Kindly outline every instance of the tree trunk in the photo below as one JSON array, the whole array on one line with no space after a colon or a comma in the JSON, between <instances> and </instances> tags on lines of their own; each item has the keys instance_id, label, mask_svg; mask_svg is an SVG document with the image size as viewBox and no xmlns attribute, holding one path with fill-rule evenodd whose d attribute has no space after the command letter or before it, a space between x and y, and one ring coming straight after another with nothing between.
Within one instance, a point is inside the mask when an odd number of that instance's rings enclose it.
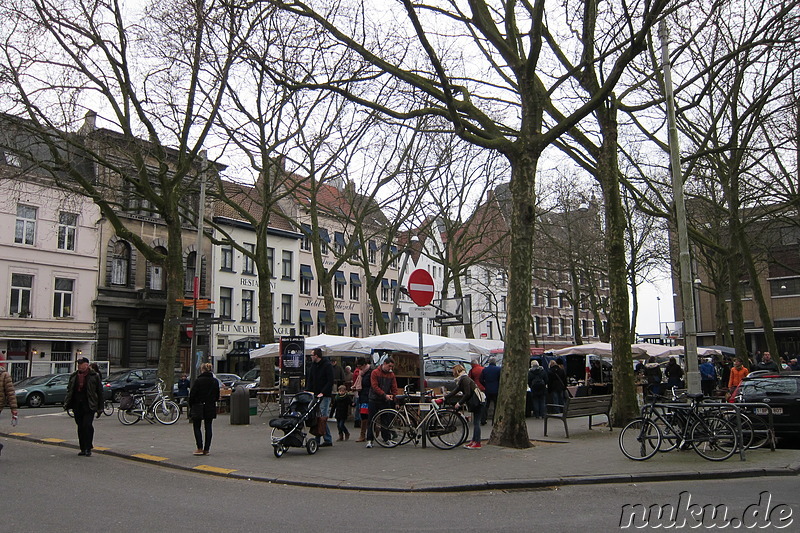
<instances>
[{"instance_id":1,"label":"tree trunk","mask_svg":"<svg viewBox=\"0 0 800 533\"><path fill-rule=\"evenodd\" d=\"M531 307L531 275L535 213L535 175L539 154L531 150L523 150L519 155L508 157L512 168L511 191L512 195L511 240L508 319L500 388L495 413L494 424L489 443L506 447L525 448L532 446L528 434L525 414L526 380L530 357L529 338Z\"/></svg>"},{"instance_id":2,"label":"tree trunk","mask_svg":"<svg viewBox=\"0 0 800 533\"><path fill-rule=\"evenodd\" d=\"M166 301L165 318L162 328L162 337L159 357L158 376L164 381L166 393L171 394L174 379L176 358L178 351L181 327L177 320L183 313L183 304L178 300L184 298L184 283L185 271L183 261L183 247L182 230L179 224L167 224L167 237L168 243L166 260L164 266L166 278ZM196 262L198 275L200 274L202 251L197 249L197 258Z\"/></svg>"}]
</instances>

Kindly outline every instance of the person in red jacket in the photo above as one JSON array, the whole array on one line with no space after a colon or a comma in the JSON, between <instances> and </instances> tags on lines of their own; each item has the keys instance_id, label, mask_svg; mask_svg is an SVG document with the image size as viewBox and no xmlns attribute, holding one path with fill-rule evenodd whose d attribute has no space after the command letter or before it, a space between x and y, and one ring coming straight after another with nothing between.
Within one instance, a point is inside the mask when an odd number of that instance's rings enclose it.
<instances>
[{"instance_id":1,"label":"person in red jacket","mask_svg":"<svg viewBox=\"0 0 800 533\"><path fill-rule=\"evenodd\" d=\"M379 366L370 373L370 378L371 386L369 394L369 420L372 421L376 413L382 409L393 407L398 388L395 375L393 371L394 365L394 361L391 357L387 357ZM368 423L366 447L372 449L374 438L372 424Z\"/></svg>"},{"instance_id":2,"label":"person in red jacket","mask_svg":"<svg viewBox=\"0 0 800 533\"><path fill-rule=\"evenodd\" d=\"M484 368L485 367L481 366L478 360L474 358L471 362L471 368L468 374L469 377L478 387L483 393L485 390L485 386L480 382L480 378Z\"/></svg>"}]
</instances>

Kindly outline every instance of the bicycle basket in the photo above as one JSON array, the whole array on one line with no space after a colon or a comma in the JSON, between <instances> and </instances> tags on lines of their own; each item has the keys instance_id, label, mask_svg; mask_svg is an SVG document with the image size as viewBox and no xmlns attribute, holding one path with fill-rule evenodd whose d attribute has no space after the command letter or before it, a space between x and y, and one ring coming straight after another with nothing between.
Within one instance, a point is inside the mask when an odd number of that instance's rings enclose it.
<instances>
[{"instance_id":1,"label":"bicycle basket","mask_svg":"<svg viewBox=\"0 0 800 533\"><path fill-rule=\"evenodd\" d=\"M133 396L129 394L122 394L120 398L119 410L127 411L128 410L133 409L135 404Z\"/></svg>"}]
</instances>

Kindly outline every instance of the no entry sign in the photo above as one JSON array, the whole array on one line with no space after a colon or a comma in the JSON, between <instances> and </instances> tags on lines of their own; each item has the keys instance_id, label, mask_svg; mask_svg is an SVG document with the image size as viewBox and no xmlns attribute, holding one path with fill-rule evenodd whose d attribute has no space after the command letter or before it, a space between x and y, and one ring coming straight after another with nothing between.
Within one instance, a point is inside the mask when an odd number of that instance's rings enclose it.
<instances>
[{"instance_id":1,"label":"no entry sign","mask_svg":"<svg viewBox=\"0 0 800 533\"><path fill-rule=\"evenodd\" d=\"M416 269L410 274L408 284L408 293L411 298L418 306L423 307L428 305L432 302L434 294L434 282L429 272L423 269Z\"/></svg>"}]
</instances>

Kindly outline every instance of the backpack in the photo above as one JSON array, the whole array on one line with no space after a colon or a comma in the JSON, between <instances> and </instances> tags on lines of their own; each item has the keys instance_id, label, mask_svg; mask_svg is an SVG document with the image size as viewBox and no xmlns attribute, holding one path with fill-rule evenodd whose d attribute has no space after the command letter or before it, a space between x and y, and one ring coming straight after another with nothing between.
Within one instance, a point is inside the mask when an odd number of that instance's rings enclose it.
<instances>
[{"instance_id":1,"label":"backpack","mask_svg":"<svg viewBox=\"0 0 800 533\"><path fill-rule=\"evenodd\" d=\"M529 381L529 386L532 393L537 395L542 394L546 392L546 383L544 379L544 372L542 368L538 366L538 370L530 370Z\"/></svg>"}]
</instances>

